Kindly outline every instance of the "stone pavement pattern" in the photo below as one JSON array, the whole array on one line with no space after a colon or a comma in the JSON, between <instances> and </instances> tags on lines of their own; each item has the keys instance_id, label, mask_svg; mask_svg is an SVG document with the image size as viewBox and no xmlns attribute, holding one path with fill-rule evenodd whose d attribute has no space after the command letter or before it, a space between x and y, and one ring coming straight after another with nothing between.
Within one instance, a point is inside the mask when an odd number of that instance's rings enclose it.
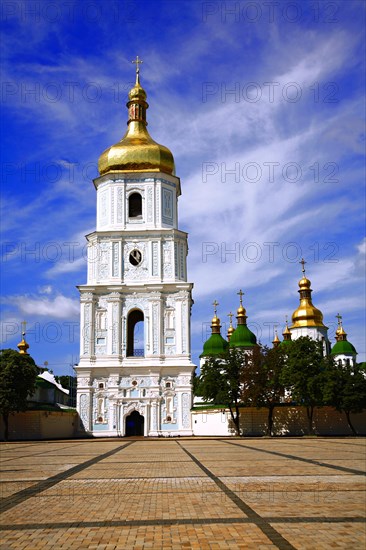
<instances>
[{"instance_id":1,"label":"stone pavement pattern","mask_svg":"<svg viewBox=\"0 0 366 550\"><path fill-rule=\"evenodd\" d=\"M365 523L365 440L358 438L311 438L272 439L230 438L126 439L5 443L1 445L1 549L106 549L219 549L302 549L306 550L338 548L357 550L366 548Z\"/></svg>"}]
</instances>

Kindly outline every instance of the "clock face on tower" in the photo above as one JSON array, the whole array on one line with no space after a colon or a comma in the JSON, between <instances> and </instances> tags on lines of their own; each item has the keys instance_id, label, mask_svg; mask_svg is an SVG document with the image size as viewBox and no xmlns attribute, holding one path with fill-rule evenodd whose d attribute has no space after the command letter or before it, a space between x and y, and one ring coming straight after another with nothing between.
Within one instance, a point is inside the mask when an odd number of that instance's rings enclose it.
<instances>
[{"instance_id":1,"label":"clock face on tower","mask_svg":"<svg viewBox=\"0 0 366 550\"><path fill-rule=\"evenodd\" d=\"M129 261L133 266L137 266L141 264L142 258L142 254L140 250L136 249L135 249L133 250L132 250L129 256Z\"/></svg>"}]
</instances>

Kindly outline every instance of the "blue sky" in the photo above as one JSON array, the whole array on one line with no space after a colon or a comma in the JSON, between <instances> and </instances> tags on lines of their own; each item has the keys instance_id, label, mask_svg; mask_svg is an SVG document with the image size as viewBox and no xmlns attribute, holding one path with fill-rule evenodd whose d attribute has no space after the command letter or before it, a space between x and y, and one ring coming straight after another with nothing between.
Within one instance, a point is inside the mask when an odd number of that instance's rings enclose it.
<instances>
[{"instance_id":1,"label":"blue sky","mask_svg":"<svg viewBox=\"0 0 366 550\"><path fill-rule=\"evenodd\" d=\"M365 2L355 0L336 2L281 2L119 1L5 1L0 8L3 28L2 67L2 347L15 347L20 338L20 321L27 319L30 351L39 365L47 361L56 374L69 373L79 354L79 300L76 285L86 283L85 235L95 228L95 191L91 179L97 176L97 159L103 150L120 139L126 129L126 95L135 77L132 61L138 54L143 60L140 79L147 92L149 131L154 139L172 149L183 192L179 202L180 228L189 232L189 280L194 283L194 305L192 313L192 356L196 362L208 332L214 298L219 302L218 312L226 332L227 314L238 307L237 291L242 287L249 325L264 345L272 341L275 324L282 333L285 315L291 316L298 304L299 261L303 255L312 284L314 304L321 309L333 343L337 312L342 313L348 337L359 352L359 360L365 360L364 272L366 244L364 235L365 61Z\"/></svg>"}]
</instances>

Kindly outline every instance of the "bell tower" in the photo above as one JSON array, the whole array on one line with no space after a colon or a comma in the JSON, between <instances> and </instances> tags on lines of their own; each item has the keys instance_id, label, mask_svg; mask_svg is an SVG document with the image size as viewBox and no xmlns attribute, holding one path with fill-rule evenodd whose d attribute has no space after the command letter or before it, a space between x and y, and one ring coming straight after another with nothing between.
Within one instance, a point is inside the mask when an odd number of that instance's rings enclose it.
<instances>
[{"instance_id":1,"label":"bell tower","mask_svg":"<svg viewBox=\"0 0 366 550\"><path fill-rule=\"evenodd\" d=\"M80 361L76 369L78 381L77 405L83 429L96 436L117 435L192 435L190 412L192 398L191 380L196 366L191 362L190 341L190 314L192 303L191 293L193 284L187 282L187 234L178 229L178 199L181 193L180 180L176 175L173 155L168 148L155 142L147 131L146 113L148 106L146 93L140 83L139 65L143 62L136 57L136 81L129 93L127 131L121 140L104 151L100 157L98 165L100 176L94 180L97 198L96 231L86 236L88 244L87 284L79 286L81 305L81 340Z\"/></svg>"}]
</instances>

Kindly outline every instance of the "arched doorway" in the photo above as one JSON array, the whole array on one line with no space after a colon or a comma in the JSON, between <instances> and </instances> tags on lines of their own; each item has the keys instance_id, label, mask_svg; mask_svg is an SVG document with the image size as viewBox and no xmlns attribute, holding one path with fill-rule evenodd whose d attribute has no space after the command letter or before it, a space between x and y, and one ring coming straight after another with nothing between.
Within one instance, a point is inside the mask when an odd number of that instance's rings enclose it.
<instances>
[{"instance_id":1,"label":"arched doorway","mask_svg":"<svg viewBox=\"0 0 366 550\"><path fill-rule=\"evenodd\" d=\"M126 417L126 425L125 436L144 436L144 418L138 411L134 411Z\"/></svg>"}]
</instances>

